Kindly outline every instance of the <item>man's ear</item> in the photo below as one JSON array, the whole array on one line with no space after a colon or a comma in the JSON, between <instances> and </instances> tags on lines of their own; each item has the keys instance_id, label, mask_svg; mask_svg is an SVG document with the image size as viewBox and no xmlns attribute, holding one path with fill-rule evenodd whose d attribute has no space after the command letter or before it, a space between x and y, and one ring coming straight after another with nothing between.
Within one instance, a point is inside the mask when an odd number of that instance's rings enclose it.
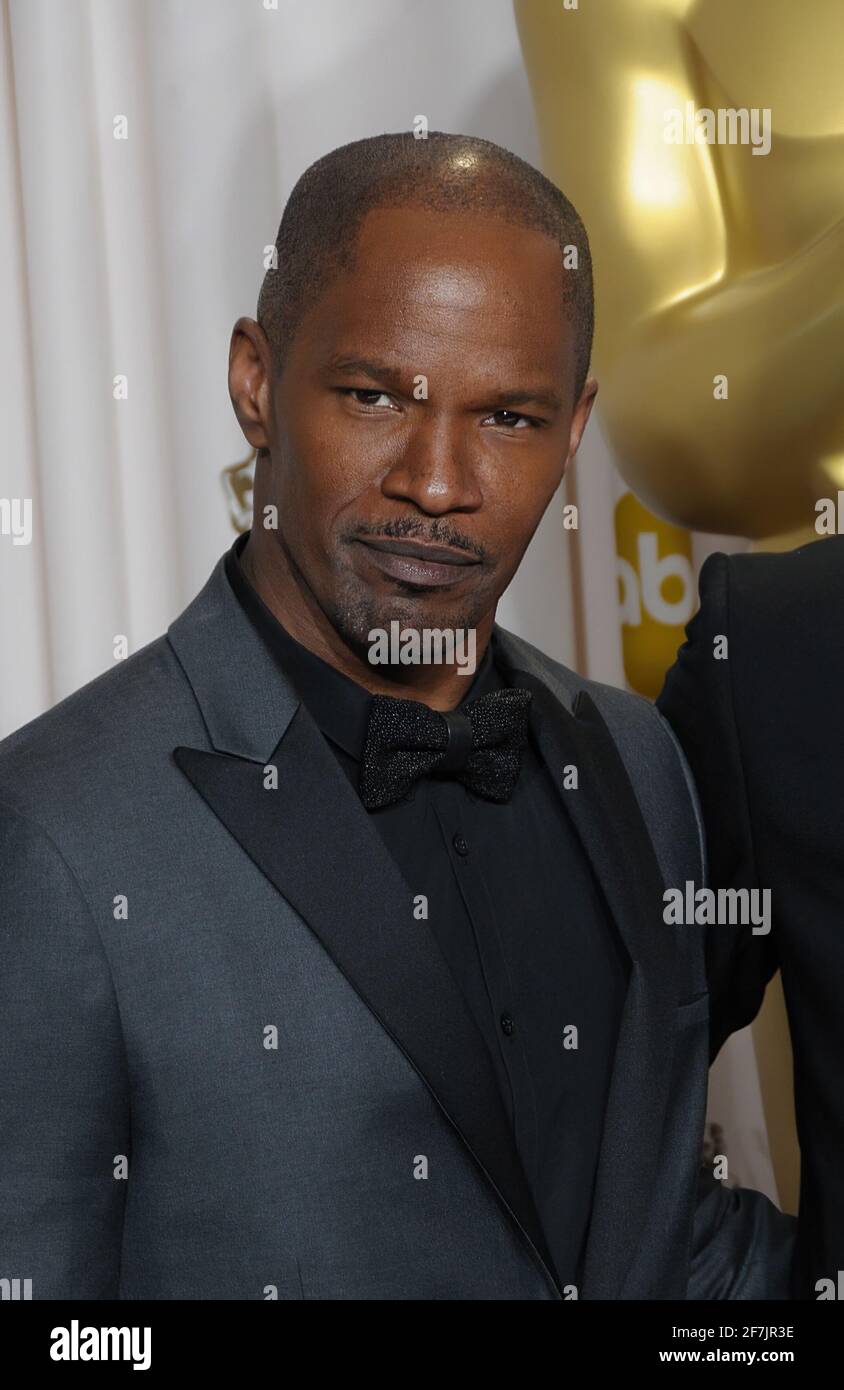
<instances>
[{"instance_id":1,"label":"man's ear","mask_svg":"<svg viewBox=\"0 0 844 1390\"><path fill-rule=\"evenodd\" d=\"M273 430L272 407L272 356L270 344L261 326L252 318L240 317L232 330L229 355L228 378L229 394L239 424L249 444L259 450L269 450Z\"/></svg>"},{"instance_id":2,"label":"man's ear","mask_svg":"<svg viewBox=\"0 0 844 1390\"><path fill-rule=\"evenodd\" d=\"M592 410L593 405L598 391L598 381L592 377L588 377L584 385L572 416L569 439L569 449L566 461L566 471L575 457Z\"/></svg>"}]
</instances>

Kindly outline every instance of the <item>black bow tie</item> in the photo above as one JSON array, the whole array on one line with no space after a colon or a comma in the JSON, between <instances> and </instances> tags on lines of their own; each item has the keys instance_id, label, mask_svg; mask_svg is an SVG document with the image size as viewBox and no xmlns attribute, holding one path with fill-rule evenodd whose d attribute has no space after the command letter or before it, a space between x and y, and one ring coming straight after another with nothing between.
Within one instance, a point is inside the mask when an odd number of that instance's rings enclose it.
<instances>
[{"instance_id":1,"label":"black bow tie","mask_svg":"<svg viewBox=\"0 0 844 1390\"><path fill-rule=\"evenodd\" d=\"M427 774L452 775L478 796L496 802L506 802L511 796L519 774L522 749L526 742L531 691L510 686L466 703L461 710L440 713L421 702L373 695L359 778L360 798L367 809L377 809L401 799L417 779Z\"/></svg>"}]
</instances>

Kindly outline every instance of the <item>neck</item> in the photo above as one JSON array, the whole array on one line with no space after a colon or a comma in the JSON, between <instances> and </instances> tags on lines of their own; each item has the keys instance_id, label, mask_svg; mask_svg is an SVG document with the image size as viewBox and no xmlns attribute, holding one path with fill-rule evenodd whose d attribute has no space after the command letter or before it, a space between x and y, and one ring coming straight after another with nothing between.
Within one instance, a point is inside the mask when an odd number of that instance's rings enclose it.
<instances>
[{"instance_id":1,"label":"neck","mask_svg":"<svg viewBox=\"0 0 844 1390\"><path fill-rule=\"evenodd\" d=\"M328 620L300 573L294 567L285 549L266 533L252 532L240 556L240 563L247 577L263 602L292 638L371 693L418 700L437 710L453 709L465 695L471 682L471 675L461 673L460 666L424 664L392 667L374 666L359 652L351 648ZM480 665L491 635L494 622L494 610L480 621L476 629L475 670Z\"/></svg>"}]
</instances>

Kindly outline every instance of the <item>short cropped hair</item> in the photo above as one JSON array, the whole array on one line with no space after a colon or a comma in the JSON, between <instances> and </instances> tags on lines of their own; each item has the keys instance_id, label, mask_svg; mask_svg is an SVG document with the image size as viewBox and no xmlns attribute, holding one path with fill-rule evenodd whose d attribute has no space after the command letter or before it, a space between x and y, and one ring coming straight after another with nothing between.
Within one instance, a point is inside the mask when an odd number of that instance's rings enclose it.
<instances>
[{"instance_id":1,"label":"short cropped hair","mask_svg":"<svg viewBox=\"0 0 844 1390\"><path fill-rule=\"evenodd\" d=\"M565 196L545 175L507 149L480 138L434 131L419 139L412 132L388 133L362 139L337 148L315 162L300 176L286 204L276 238L277 267L267 270L258 299L257 318L270 343L277 372L283 370L287 351L304 312L340 273L353 268L359 232L365 216L375 209L414 207L443 212L479 212L552 236L572 265L571 247L577 248L576 268L563 268L562 298L575 334L575 401L579 397L588 374L594 325L594 306L591 257L586 231L577 211Z\"/></svg>"}]
</instances>

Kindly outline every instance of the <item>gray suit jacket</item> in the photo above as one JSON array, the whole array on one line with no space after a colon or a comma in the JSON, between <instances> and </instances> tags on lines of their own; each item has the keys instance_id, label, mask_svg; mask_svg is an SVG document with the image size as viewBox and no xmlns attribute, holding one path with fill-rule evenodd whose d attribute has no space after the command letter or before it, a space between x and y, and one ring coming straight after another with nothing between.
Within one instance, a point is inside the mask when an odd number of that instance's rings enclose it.
<instances>
[{"instance_id":1,"label":"gray suit jacket","mask_svg":"<svg viewBox=\"0 0 844 1390\"><path fill-rule=\"evenodd\" d=\"M321 735L247 620L226 582L221 560L202 592L162 637L0 743L0 1276L33 1280L33 1298L214 1299L560 1299L486 1047L428 930L413 918L411 893ZM500 632L501 649L512 670L554 692L557 715L541 729L542 751L560 785L565 764L579 767L579 788L561 791L633 963L603 1129L581 1298L779 1297L785 1294L792 1224L756 1193L734 1193L700 1176L709 1031L700 929L663 924L662 888L703 877L701 828L682 756L661 717L643 700L581 679L510 634ZM266 765L277 767L278 788L264 786Z\"/></svg>"}]
</instances>

